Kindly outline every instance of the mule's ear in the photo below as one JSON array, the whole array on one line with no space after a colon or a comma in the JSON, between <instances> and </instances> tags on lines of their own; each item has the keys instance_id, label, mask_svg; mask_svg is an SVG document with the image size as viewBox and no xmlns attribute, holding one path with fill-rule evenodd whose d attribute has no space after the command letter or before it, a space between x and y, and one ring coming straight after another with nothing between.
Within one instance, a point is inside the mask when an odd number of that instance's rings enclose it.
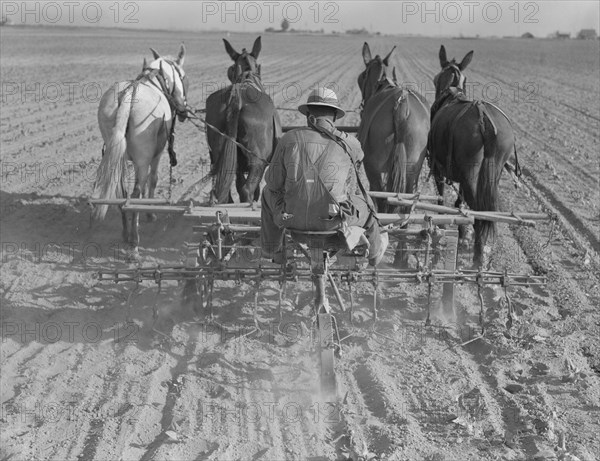
<instances>
[{"instance_id":1,"label":"mule's ear","mask_svg":"<svg viewBox=\"0 0 600 461\"><path fill-rule=\"evenodd\" d=\"M226 39L223 39L226 51L233 61L236 61L239 56L239 53L237 53Z\"/></svg>"},{"instance_id":2,"label":"mule's ear","mask_svg":"<svg viewBox=\"0 0 600 461\"><path fill-rule=\"evenodd\" d=\"M462 71L468 66L472 59L474 52L473 50L468 53L465 56L461 62L458 66L461 71Z\"/></svg>"},{"instance_id":3,"label":"mule's ear","mask_svg":"<svg viewBox=\"0 0 600 461\"><path fill-rule=\"evenodd\" d=\"M159 59L160 57L160 56L157 51L152 48L150 48L151 51L153 55L154 59Z\"/></svg>"},{"instance_id":4,"label":"mule's ear","mask_svg":"<svg viewBox=\"0 0 600 461\"><path fill-rule=\"evenodd\" d=\"M370 50L370 48L367 42L365 42L363 46L362 53L363 58L365 65L368 65L372 58Z\"/></svg>"},{"instance_id":5,"label":"mule's ear","mask_svg":"<svg viewBox=\"0 0 600 461\"><path fill-rule=\"evenodd\" d=\"M143 61L142 70L143 72L147 67L147 61L145 57L144 57Z\"/></svg>"},{"instance_id":6,"label":"mule's ear","mask_svg":"<svg viewBox=\"0 0 600 461\"><path fill-rule=\"evenodd\" d=\"M183 66L185 58L185 53L186 51L184 43L182 42L180 46L180 50L178 54L176 62L179 66Z\"/></svg>"},{"instance_id":7,"label":"mule's ear","mask_svg":"<svg viewBox=\"0 0 600 461\"><path fill-rule=\"evenodd\" d=\"M249 54L252 56L256 59L257 59L261 50L261 37L259 36L255 41L253 45L252 52Z\"/></svg>"},{"instance_id":8,"label":"mule's ear","mask_svg":"<svg viewBox=\"0 0 600 461\"><path fill-rule=\"evenodd\" d=\"M393 82L397 84L398 82L396 71L396 69L394 65L392 72L392 74Z\"/></svg>"},{"instance_id":9,"label":"mule's ear","mask_svg":"<svg viewBox=\"0 0 600 461\"><path fill-rule=\"evenodd\" d=\"M383 64L386 66L388 66L389 59L394 50L395 50L396 46L394 46L390 52L388 54L383 60Z\"/></svg>"},{"instance_id":10,"label":"mule's ear","mask_svg":"<svg viewBox=\"0 0 600 461\"><path fill-rule=\"evenodd\" d=\"M442 45L441 45L439 53L439 58L441 67L444 68L448 65L448 62L445 47Z\"/></svg>"}]
</instances>

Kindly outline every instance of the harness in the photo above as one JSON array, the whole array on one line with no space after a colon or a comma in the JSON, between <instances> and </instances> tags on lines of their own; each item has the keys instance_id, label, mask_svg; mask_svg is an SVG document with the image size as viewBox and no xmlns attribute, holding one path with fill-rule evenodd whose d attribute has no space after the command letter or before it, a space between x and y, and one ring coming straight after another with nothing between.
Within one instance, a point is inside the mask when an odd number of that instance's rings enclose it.
<instances>
[{"instance_id":1,"label":"harness","mask_svg":"<svg viewBox=\"0 0 600 461\"><path fill-rule=\"evenodd\" d=\"M142 70L142 72L119 93L118 102L120 105L124 96L129 89L133 87L132 96L132 101L135 100L135 96L139 85L144 79L151 85L162 93L168 101L171 114L172 122L168 137L168 151L170 159L170 166L173 167L177 165L176 154L174 150L174 139L176 120L175 115L187 116L188 110L179 110L175 101L174 96L176 85L173 81L173 86L170 91L161 69L156 69L147 67ZM164 59L176 72L181 82L184 94L186 98L185 77L175 63L169 60Z\"/></svg>"},{"instance_id":2,"label":"harness","mask_svg":"<svg viewBox=\"0 0 600 461\"><path fill-rule=\"evenodd\" d=\"M160 68L156 75L156 76L160 86L159 90L163 93L167 100L171 111L172 122L168 138L168 150L170 161L170 166L173 167L177 165L176 154L174 150L174 142L175 128L177 119L176 115L183 117L187 117L187 109L180 111L174 101L174 95L176 87L175 82L173 82L173 86L170 92L165 78ZM178 65L168 60L165 60L176 72L181 82L184 95L184 98L186 98L185 76L181 72ZM156 86L153 80L149 80L152 85Z\"/></svg>"},{"instance_id":3,"label":"harness","mask_svg":"<svg viewBox=\"0 0 600 461\"><path fill-rule=\"evenodd\" d=\"M174 96L176 88L175 82L173 82L173 88L169 89L167 82L160 68L156 69L147 67L142 72L136 79L135 82L139 82L146 77L149 83L163 93L169 103L172 114L183 115L187 115L187 110L179 110L175 101ZM185 78L186 78L177 65L170 60L162 59L174 69L178 76L183 88L184 98L186 98ZM154 82L153 77L158 81L158 85Z\"/></svg>"},{"instance_id":4,"label":"harness","mask_svg":"<svg viewBox=\"0 0 600 461\"><path fill-rule=\"evenodd\" d=\"M399 106L402 101L406 99L406 91L402 88L392 84L385 86L382 83L370 99L375 105L372 110L368 114L368 118L364 117L364 102L361 113L361 122L357 136L359 141L363 146L367 138L370 127L376 115L389 99L397 96L394 110ZM390 83L386 79L383 83ZM400 94L398 94L398 90L400 90Z\"/></svg>"},{"instance_id":5,"label":"harness","mask_svg":"<svg viewBox=\"0 0 600 461\"><path fill-rule=\"evenodd\" d=\"M230 117L229 113L232 109L232 103L234 103L234 97L236 94L239 98L237 111L241 110L243 103L241 93L246 89L251 88L261 93L266 93L258 72L249 70L244 72L239 75L236 81L232 83L232 87L227 107L228 114L227 117ZM237 134L232 134L230 135L225 135L225 137L233 142L238 147L261 162L267 167L270 163L242 144L237 141ZM217 130L221 135L220 131Z\"/></svg>"},{"instance_id":6,"label":"harness","mask_svg":"<svg viewBox=\"0 0 600 461\"><path fill-rule=\"evenodd\" d=\"M341 147L348 156L353 167L355 173L358 186L370 212L371 217L379 222L376 212L373 205L372 200L360 178L359 167L353 158L349 151L349 147L345 141L337 134L338 130L330 131L318 125L314 116L310 115L308 119L309 126L332 140Z\"/></svg>"},{"instance_id":7,"label":"harness","mask_svg":"<svg viewBox=\"0 0 600 461\"><path fill-rule=\"evenodd\" d=\"M218 129L217 127L209 123L203 118L198 116L195 112L203 112L203 110L197 110L195 111L188 109L187 114L190 118L190 122L200 129L209 129L219 134L219 136L230 141L247 154L252 156L267 166L270 165L268 161L262 158L256 153L239 142L237 140L235 136L231 136ZM248 86L253 88L260 92L265 93L264 87L260 78L260 73L258 72L247 71L239 75L238 80L232 81L232 94L237 90L241 90ZM205 125L203 127L193 120L197 120ZM234 65L229 68L229 71L236 66ZM231 94L230 99L227 103L231 103ZM204 179L206 179L211 175L207 175ZM230 82L232 79L230 76Z\"/></svg>"},{"instance_id":8,"label":"harness","mask_svg":"<svg viewBox=\"0 0 600 461\"><path fill-rule=\"evenodd\" d=\"M475 107L478 112L479 127L484 127L484 117L487 117L493 129L495 136L499 132L490 114L486 105L490 105L500 112L512 126L511 122L507 115L499 108L494 104L480 100L469 100L461 89L454 87L450 87L442 93L432 106L431 111L431 123L432 127L441 107L457 104L462 104L463 106L453 120L450 126L448 145L448 152L446 164L446 170L444 175L447 183L451 183L453 163L453 148L454 134L456 127L468 110ZM436 174L442 171L443 167L438 159L431 156L431 149L428 145L429 157L428 155L430 169ZM521 168L518 160L516 144L514 148L515 162L515 173L519 178L521 175ZM430 137L427 144L431 143Z\"/></svg>"},{"instance_id":9,"label":"harness","mask_svg":"<svg viewBox=\"0 0 600 461\"><path fill-rule=\"evenodd\" d=\"M366 141L370 127L376 115L379 111L388 101L392 97L396 98L393 110L394 117L396 117L397 111L401 103L406 101L406 119L410 116L411 112L409 95L412 95L420 104L427 113L428 109L419 96L412 90L399 85L393 81L383 72L381 78L378 82L378 86L369 101L374 101L376 105L372 109L367 118L364 117L365 100L361 104L361 122L357 136L362 146ZM398 125L394 123L395 128Z\"/></svg>"}]
</instances>

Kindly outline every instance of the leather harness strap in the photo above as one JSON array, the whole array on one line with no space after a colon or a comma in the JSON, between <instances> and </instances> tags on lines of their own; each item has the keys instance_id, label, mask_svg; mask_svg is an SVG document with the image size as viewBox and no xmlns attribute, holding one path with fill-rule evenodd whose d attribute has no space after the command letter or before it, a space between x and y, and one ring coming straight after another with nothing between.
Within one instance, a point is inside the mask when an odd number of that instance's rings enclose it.
<instances>
[{"instance_id":1,"label":"leather harness strap","mask_svg":"<svg viewBox=\"0 0 600 461\"><path fill-rule=\"evenodd\" d=\"M173 100L173 96L175 89L175 81L173 84L173 89L170 91L161 70L147 67L132 81L120 92L119 103L120 105L128 89L133 88L131 101L134 101L137 89L143 78L146 79L148 83L160 91L167 99L171 113L172 122L168 136L168 150L171 168L177 165L176 155L173 147L174 141L174 136L176 121L175 115L180 113ZM176 64L167 61L176 71L181 81L184 86L183 77ZM153 79L154 76L159 83L157 84ZM187 111L181 112L187 115ZM164 124L164 116L163 121Z\"/></svg>"},{"instance_id":2,"label":"leather harness strap","mask_svg":"<svg viewBox=\"0 0 600 461\"><path fill-rule=\"evenodd\" d=\"M463 117L466 112L473 106L473 101L468 104L464 104L469 101L460 101L465 105L458 114L453 120L450 129L450 135L448 143L448 153L446 165L446 175L445 175L447 179L451 178L452 169L453 163L453 148L454 132L459 120Z\"/></svg>"},{"instance_id":3,"label":"leather harness strap","mask_svg":"<svg viewBox=\"0 0 600 461\"><path fill-rule=\"evenodd\" d=\"M333 132L321 127L316 124L314 116L308 116L308 123L312 128L328 137L342 147L344 151L348 156L355 172L357 183L372 217L379 223L376 212L372 206L370 197L365 187L360 178L359 168L349 151L348 146L344 140Z\"/></svg>"}]
</instances>

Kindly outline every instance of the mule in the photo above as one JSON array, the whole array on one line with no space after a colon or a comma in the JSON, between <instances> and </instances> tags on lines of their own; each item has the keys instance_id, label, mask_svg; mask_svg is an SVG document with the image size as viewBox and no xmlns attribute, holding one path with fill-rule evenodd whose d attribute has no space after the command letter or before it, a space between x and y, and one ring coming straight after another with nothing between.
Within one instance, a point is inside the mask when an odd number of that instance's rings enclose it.
<instances>
[{"instance_id":1,"label":"mule","mask_svg":"<svg viewBox=\"0 0 600 461\"><path fill-rule=\"evenodd\" d=\"M358 84L362 94L362 108L358 137L364 152L364 167L370 183L371 190L406 193L412 193L417 191L420 172L426 156L427 138L430 125L429 107L424 97L417 93L398 84L394 71L392 80L388 75L389 59L395 47L382 59L378 54L373 58L368 44L364 42L362 55L366 69L358 76ZM384 199L379 199L378 204L379 211L395 212L397 207L388 205ZM384 184L383 176L387 177Z\"/></svg>"},{"instance_id":2,"label":"mule","mask_svg":"<svg viewBox=\"0 0 600 461\"><path fill-rule=\"evenodd\" d=\"M430 167L436 183L439 195L443 197L445 181L459 183L458 196L455 206L460 208L465 202L472 210L483 211L498 211L498 186L502 171L511 153L514 152L516 161L515 137L510 121L503 111L489 102L469 99L464 92L466 79L463 72L472 59L473 50L466 54L461 62L447 61L446 50L442 44L439 53L441 70L434 78L436 99L431 109L431 128L428 141ZM487 268L490 262L491 249L486 243L495 241L496 227L494 222L477 220L474 225L475 237L473 262L475 266ZM465 238L466 226L459 226L459 238Z\"/></svg>"},{"instance_id":3,"label":"mule","mask_svg":"<svg viewBox=\"0 0 600 461\"><path fill-rule=\"evenodd\" d=\"M261 69L257 62L261 47L261 37L257 37L250 52L244 49L239 54L227 40L223 39L226 51L234 63L228 70L227 75L232 84L209 95L206 101L206 122L221 131L225 136L207 126L206 133L211 162L211 174L215 180L210 199L211 204L218 203L233 202L230 190L235 177L240 202L258 201L260 193L260 185L265 169L273 154L278 140L282 134L281 122L271 97L267 94L261 80Z\"/></svg>"},{"instance_id":4,"label":"mule","mask_svg":"<svg viewBox=\"0 0 600 461\"><path fill-rule=\"evenodd\" d=\"M104 143L101 160L94 186L94 196L103 199L128 198L128 190L126 181L127 161L132 161L135 171L135 182L131 198L149 197L153 198L158 179L158 165L177 115L180 121L184 121L188 110L186 98L188 83L183 67L185 56L185 48L183 43L176 58L167 56L162 57L151 47L154 59L148 66L144 65L142 72L135 80L118 82L102 95L98 111L98 122ZM127 213L122 210L123 240L130 245L131 257L138 258L139 234L139 212ZM96 205L92 213L92 219L99 220L104 219L109 205ZM148 217L153 220L156 216L152 215Z\"/></svg>"}]
</instances>

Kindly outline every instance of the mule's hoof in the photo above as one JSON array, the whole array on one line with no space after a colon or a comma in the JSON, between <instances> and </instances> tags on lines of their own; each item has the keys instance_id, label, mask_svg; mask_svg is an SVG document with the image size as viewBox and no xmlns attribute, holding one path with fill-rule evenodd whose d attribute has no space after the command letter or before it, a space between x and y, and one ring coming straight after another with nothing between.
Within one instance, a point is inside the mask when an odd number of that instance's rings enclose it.
<instances>
[{"instance_id":1,"label":"mule's hoof","mask_svg":"<svg viewBox=\"0 0 600 461\"><path fill-rule=\"evenodd\" d=\"M147 221L150 222L154 222L158 220L157 214L153 213L148 213L147 216Z\"/></svg>"},{"instance_id":2,"label":"mule's hoof","mask_svg":"<svg viewBox=\"0 0 600 461\"><path fill-rule=\"evenodd\" d=\"M131 248L126 251L126 261L129 262L135 263L139 262L140 257L138 248L137 247L135 248Z\"/></svg>"},{"instance_id":3,"label":"mule's hoof","mask_svg":"<svg viewBox=\"0 0 600 461\"><path fill-rule=\"evenodd\" d=\"M462 238L458 240L459 247L463 249L470 250L472 241L466 238Z\"/></svg>"}]
</instances>

